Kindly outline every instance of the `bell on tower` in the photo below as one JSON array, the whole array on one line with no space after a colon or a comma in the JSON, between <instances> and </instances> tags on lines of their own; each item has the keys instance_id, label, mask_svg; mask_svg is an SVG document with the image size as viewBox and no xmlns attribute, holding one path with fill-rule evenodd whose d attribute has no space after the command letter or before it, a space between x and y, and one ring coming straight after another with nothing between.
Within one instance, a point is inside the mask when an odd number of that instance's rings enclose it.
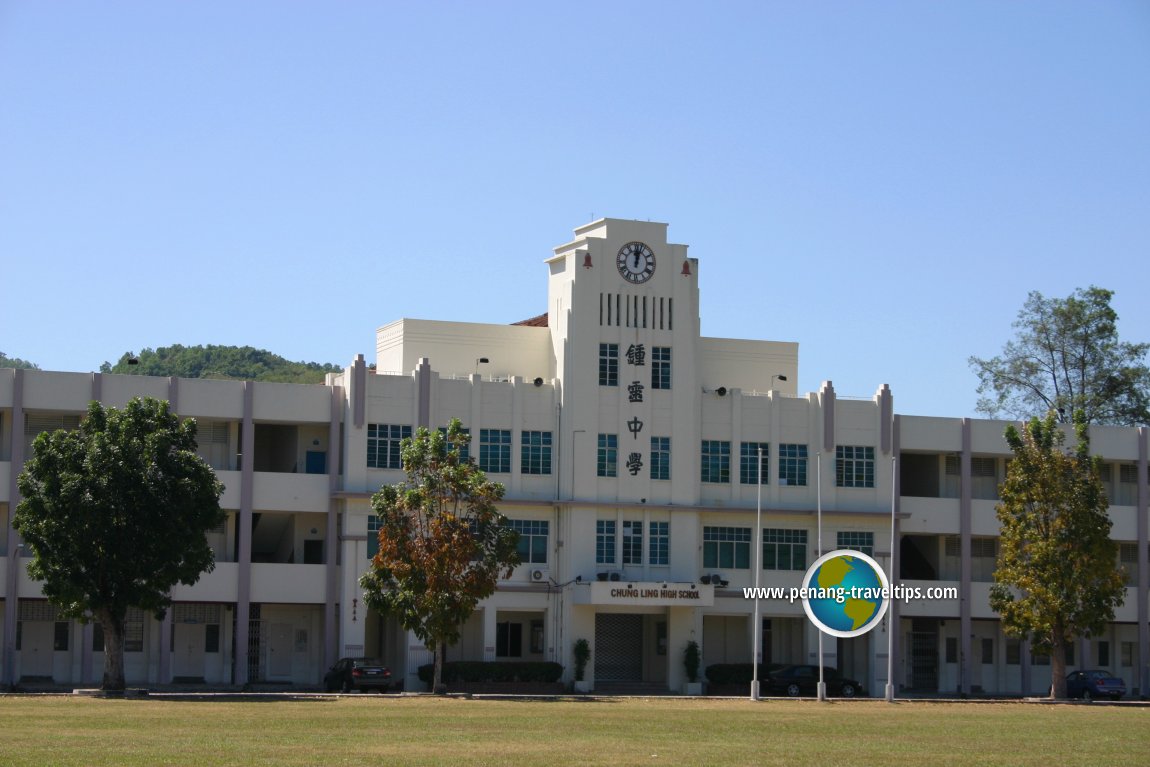
<instances>
[{"instance_id":1,"label":"bell on tower","mask_svg":"<svg viewBox=\"0 0 1150 767\"><path fill-rule=\"evenodd\" d=\"M583 268L588 269L592 268L592 259L590 253L585 253L584 258Z\"/></svg>"},{"instance_id":2,"label":"bell on tower","mask_svg":"<svg viewBox=\"0 0 1150 767\"><path fill-rule=\"evenodd\" d=\"M689 260L684 260L683 267L682 265L681 275L688 276L692 274L691 272Z\"/></svg>"}]
</instances>

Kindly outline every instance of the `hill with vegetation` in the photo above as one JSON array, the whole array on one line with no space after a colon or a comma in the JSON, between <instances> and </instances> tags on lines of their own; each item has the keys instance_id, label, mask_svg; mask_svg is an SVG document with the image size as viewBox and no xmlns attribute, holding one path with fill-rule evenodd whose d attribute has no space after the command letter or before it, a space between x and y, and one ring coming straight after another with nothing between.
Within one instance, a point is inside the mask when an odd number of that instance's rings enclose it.
<instances>
[{"instance_id":1,"label":"hill with vegetation","mask_svg":"<svg viewBox=\"0 0 1150 767\"><path fill-rule=\"evenodd\" d=\"M247 346L242 347L213 345L189 347L175 345L153 349L145 348L138 354L127 352L114 364L104 362L99 370L106 373L194 378L223 379L289 383L321 383L328 372L338 372L341 368L331 363L293 362L271 352Z\"/></svg>"},{"instance_id":2,"label":"hill with vegetation","mask_svg":"<svg viewBox=\"0 0 1150 767\"><path fill-rule=\"evenodd\" d=\"M39 369L39 366L34 363L18 358L10 358L2 352L0 352L0 368L35 369Z\"/></svg>"}]
</instances>

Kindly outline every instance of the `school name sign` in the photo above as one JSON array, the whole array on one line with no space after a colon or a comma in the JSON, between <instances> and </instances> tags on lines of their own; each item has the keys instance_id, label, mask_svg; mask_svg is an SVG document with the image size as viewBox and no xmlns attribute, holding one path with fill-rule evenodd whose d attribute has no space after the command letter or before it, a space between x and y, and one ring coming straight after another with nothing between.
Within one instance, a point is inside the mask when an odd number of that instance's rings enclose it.
<instances>
[{"instance_id":1,"label":"school name sign","mask_svg":"<svg viewBox=\"0 0 1150 767\"><path fill-rule=\"evenodd\" d=\"M594 582L583 588L577 587L575 593L575 601L583 604L629 606L661 606L684 607L713 606L714 602L714 586L707 584L619 581Z\"/></svg>"}]
</instances>

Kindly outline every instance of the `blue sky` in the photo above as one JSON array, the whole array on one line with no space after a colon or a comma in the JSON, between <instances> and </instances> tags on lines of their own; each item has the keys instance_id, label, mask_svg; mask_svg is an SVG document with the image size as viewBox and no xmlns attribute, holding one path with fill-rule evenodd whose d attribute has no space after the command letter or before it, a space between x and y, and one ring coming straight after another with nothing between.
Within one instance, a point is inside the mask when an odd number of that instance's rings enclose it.
<instances>
[{"instance_id":1,"label":"blue sky","mask_svg":"<svg viewBox=\"0 0 1150 767\"><path fill-rule=\"evenodd\" d=\"M401 316L505 323L545 310L546 256L579 225L602 216L663 221L699 261L704 335L798 341L801 391L832 379L840 395L868 396L889 382L899 413L974 416L976 380L965 359L998 353L1029 290L1059 297L1091 284L1113 289L1125 340L1150 339L1150 2L586 2L575 3L0 2L0 350L50 369L89 371L129 350L174 344L250 344L299 360L347 363L359 352L374 358L374 328Z\"/></svg>"}]
</instances>

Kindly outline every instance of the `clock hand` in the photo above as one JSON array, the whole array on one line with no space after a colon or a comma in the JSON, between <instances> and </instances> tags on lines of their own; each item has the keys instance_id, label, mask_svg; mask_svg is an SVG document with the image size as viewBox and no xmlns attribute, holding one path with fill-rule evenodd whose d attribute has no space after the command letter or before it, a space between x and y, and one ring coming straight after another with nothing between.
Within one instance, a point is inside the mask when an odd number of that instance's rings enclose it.
<instances>
[{"instance_id":1,"label":"clock hand","mask_svg":"<svg viewBox=\"0 0 1150 767\"><path fill-rule=\"evenodd\" d=\"M634 254L634 268L637 270L639 267L639 261L640 255L637 251Z\"/></svg>"}]
</instances>

